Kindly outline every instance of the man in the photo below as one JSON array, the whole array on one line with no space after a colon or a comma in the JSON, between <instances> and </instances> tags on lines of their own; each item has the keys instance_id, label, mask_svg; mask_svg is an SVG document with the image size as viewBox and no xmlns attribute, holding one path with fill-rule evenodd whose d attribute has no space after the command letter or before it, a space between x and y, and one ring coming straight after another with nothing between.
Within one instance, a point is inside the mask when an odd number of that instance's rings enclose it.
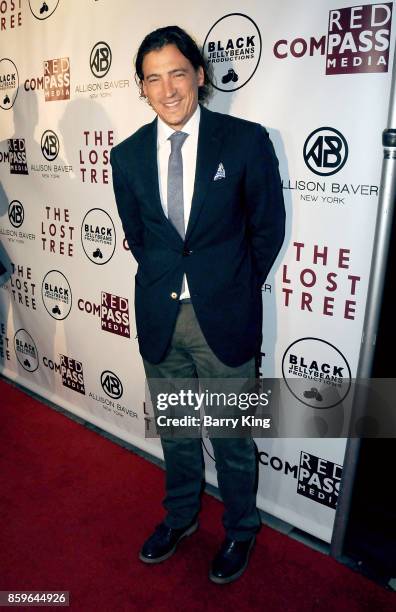
<instances>
[{"instance_id":1,"label":"man","mask_svg":"<svg viewBox=\"0 0 396 612\"><path fill-rule=\"evenodd\" d=\"M130 249L138 264L135 287L135 308L139 346L148 379L227 378L255 378L255 356L260 352L262 317L261 288L280 248L284 235L284 208L276 158L267 133L260 125L209 111L199 104L208 95L209 79L205 61L195 42L178 26L168 26L146 35L138 51L135 68L142 93L158 117L111 150L114 189L119 213ZM257 461L253 439L241 438L212 438L220 492L225 506L223 521L226 537L211 566L210 579L218 583L228 583L239 577L246 567L260 521L256 506ZM166 469L165 519L141 548L140 559L147 563L158 563L170 557L181 539L196 531L203 477L202 445L199 438L175 438L162 436L161 440Z\"/></svg>"}]
</instances>

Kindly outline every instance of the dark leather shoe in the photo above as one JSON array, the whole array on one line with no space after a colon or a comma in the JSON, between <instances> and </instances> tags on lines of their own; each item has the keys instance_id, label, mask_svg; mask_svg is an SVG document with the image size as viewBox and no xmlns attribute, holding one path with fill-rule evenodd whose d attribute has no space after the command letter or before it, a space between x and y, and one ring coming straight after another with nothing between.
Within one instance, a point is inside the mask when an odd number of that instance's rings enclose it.
<instances>
[{"instance_id":1,"label":"dark leather shoe","mask_svg":"<svg viewBox=\"0 0 396 612\"><path fill-rule=\"evenodd\" d=\"M213 561L209 576L210 580L218 584L224 584L232 582L241 576L248 565L249 555L255 541L255 536L246 541L239 541L226 538Z\"/></svg>"},{"instance_id":2,"label":"dark leather shoe","mask_svg":"<svg viewBox=\"0 0 396 612\"><path fill-rule=\"evenodd\" d=\"M194 533L198 528L198 521L195 520L185 528L178 529L174 529L163 523L157 526L154 532L143 545L139 555L140 560L150 564L159 563L169 558L175 551L177 546L181 539Z\"/></svg>"}]
</instances>

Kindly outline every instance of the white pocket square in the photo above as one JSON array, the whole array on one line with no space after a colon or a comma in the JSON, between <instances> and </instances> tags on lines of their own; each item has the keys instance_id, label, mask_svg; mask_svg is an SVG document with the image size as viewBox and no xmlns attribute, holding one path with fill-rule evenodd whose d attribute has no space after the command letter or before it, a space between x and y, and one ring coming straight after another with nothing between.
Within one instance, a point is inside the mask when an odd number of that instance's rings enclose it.
<instances>
[{"instance_id":1,"label":"white pocket square","mask_svg":"<svg viewBox=\"0 0 396 612\"><path fill-rule=\"evenodd\" d=\"M220 163L217 170L213 180L215 181L220 180L225 178L225 171L224 167L222 163Z\"/></svg>"}]
</instances>

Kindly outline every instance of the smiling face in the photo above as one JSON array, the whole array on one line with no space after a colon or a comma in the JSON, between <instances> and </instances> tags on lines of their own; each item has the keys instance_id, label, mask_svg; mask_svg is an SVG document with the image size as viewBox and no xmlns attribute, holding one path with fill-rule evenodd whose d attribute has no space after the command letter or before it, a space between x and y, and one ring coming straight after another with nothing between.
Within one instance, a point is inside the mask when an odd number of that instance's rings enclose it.
<instances>
[{"instance_id":1,"label":"smiling face","mask_svg":"<svg viewBox=\"0 0 396 612\"><path fill-rule=\"evenodd\" d=\"M201 66L196 71L191 63L179 50L175 44L168 44L160 49L151 51L144 56L142 68L144 79L142 84L144 93L153 109L164 122L175 130L181 130L196 110L198 102L198 88L204 84L204 73Z\"/></svg>"}]
</instances>

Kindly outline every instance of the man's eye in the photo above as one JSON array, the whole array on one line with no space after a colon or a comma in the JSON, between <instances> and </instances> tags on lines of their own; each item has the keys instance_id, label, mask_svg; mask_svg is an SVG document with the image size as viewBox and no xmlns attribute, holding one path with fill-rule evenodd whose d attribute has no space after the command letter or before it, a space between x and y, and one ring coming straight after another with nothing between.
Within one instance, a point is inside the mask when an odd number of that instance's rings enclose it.
<instances>
[{"instance_id":1,"label":"man's eye","mask_svg":"<svg viewBox=\"0 0 396 612\"><path fill-rule=\"evenodd\" d=\"M158 78L156 77L152 77L148 79L149 84L150 83L157 82L158 80Z\"/></svg>"}]
</instances>

